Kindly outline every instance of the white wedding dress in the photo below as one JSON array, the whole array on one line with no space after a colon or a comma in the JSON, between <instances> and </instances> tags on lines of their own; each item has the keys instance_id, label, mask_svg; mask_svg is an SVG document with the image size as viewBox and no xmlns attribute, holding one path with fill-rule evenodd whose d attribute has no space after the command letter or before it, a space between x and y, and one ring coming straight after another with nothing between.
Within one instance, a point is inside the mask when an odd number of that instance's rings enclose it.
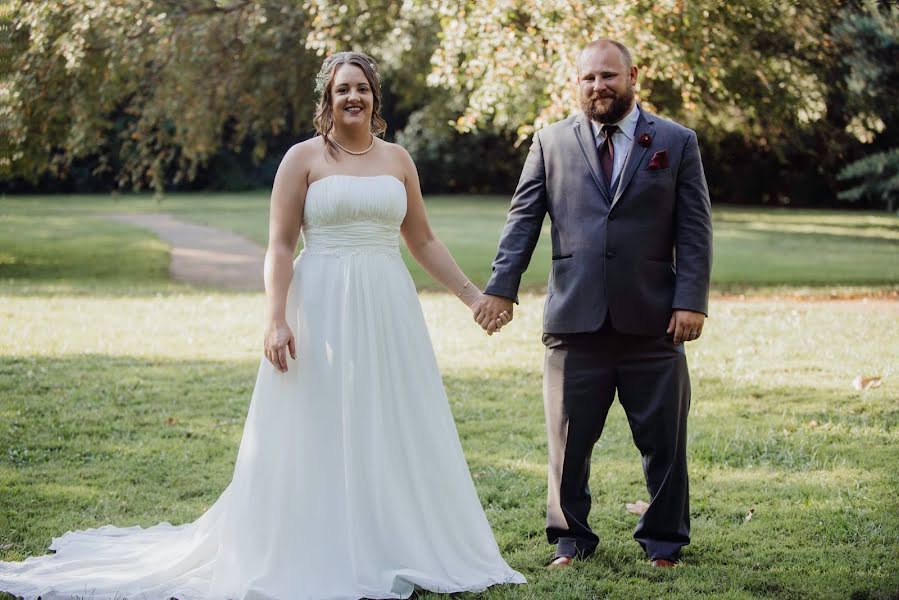
<instances>
[{"instance_id":1,"label":"white wedding dress","mask_svg":"<svg viewBox=\"0 0 899 600\"><path fill-rule=\"evenodd\" d=\"M304 207L304 250L296 261L286 314L297 341L297 357L284 375L262 360L231 483L212 507L195 522L178 526L162 523L150 528L110 526L68 533L52 541L53 554L0 565L0 591L45 600L64 598L178 600L356 600L360 598L407 598L416 586L437 592L478 591L495 584L526 582L502 558L473 486L444 390L416 291L399 252L399 229L407 208L404 185L392 176L361 177L335 174L310 185Z\"/></svg>"}]
</instances>

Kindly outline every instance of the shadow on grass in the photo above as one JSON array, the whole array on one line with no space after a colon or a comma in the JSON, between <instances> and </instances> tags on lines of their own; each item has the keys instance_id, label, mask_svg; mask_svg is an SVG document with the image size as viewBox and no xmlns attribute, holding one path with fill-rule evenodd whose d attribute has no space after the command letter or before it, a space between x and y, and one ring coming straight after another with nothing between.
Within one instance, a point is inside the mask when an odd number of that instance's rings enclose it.
<instances>
[{"instance_id":1,"label":"shadow on grass","mask_svg":"<svg viewBox=\"0 0 899 600\"><path fill-rule=\"evenodd\" d=\"M127 291L133 287L165 287L168 283L169 252L166 245L145 231L83 216L53 216L40 219L32 216L7 215L0 215L0 290L5 293L19 294L23 288L37 288L48 286L63 294L75 289L91 292L96 288L108 289L114 286Z\"/></svg>"}]
</instances>

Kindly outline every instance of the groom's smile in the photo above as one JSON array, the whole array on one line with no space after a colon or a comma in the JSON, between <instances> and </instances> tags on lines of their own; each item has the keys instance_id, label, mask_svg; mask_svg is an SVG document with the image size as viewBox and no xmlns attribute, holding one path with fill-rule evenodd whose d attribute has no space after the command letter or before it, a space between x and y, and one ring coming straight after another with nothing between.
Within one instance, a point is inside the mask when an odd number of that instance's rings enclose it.
<instances>
[{"instance_id":1,"label":"groom's smile","mask_svg":"<svg viewBox=\"0 0 899 600\"><path fill-rule=\"evenodd\" d=\"M578 58L578 82L581 108L590 119L602 123L615 123L625 116L631 109L634 99L634 86L636 82L636 68L625 63L620 52L613 47L587 48Z\"/></svg>"}]
</instances>

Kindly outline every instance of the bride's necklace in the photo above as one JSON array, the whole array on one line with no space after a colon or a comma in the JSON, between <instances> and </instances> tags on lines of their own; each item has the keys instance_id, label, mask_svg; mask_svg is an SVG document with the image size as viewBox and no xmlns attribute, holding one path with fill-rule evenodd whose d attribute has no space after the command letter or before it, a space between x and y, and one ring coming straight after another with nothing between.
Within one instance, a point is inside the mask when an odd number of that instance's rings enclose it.
<instances>
[{"instance_id":1,"label":"bride's necklace","mask_svg":"<svg viewBox=\"0 0 899 600\"><path fill-rule=\"evenodd\" d=\"M331 141L340 149L349 154L358 156L359 155L363 155L369 152L373 148L375 141L374 136L370 134L371 136L371 143L365 150L359 151L353 151L346 148L341 145L335 140L333 136L331 137Z\"/></svg>"}]
</instances>

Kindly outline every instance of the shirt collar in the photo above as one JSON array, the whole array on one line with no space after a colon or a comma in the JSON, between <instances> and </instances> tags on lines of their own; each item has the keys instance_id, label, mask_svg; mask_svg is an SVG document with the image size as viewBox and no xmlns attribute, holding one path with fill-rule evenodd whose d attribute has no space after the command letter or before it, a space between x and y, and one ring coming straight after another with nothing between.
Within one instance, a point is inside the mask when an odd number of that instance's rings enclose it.
<instances>
[{"instance_id":1,"label":"shirt collar","mask_svg":"<svg viewBox=\"0 0 899 600\"><path fill-rule=\"evenodd\" d=\"M618 126L619 132L625 135L629 140L633 140L640 113L636 101L631 110L627 115L617 122L612 124ZM601 131L602 125L592 120L590 121L593 132L595 138L604 139L604 136Z\"/></svg>"}]
</instances>

